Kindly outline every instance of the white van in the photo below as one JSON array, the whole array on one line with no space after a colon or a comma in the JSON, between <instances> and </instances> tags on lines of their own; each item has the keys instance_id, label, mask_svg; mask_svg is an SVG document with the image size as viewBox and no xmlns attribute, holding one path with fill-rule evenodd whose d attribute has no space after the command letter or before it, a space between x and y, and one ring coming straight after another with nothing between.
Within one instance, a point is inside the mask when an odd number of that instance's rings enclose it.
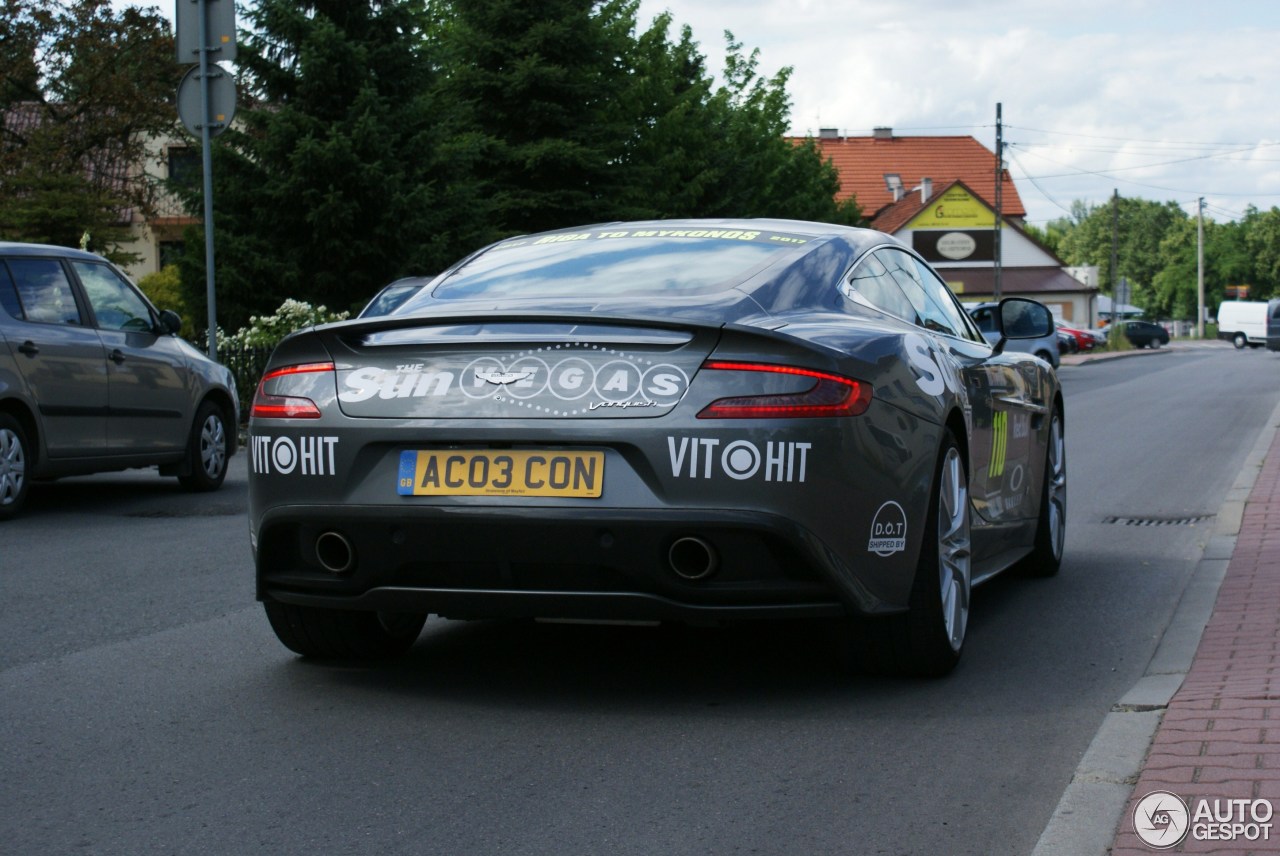
<instances>
[{"instance_id":1,"label":"white van","mask_svg":"<svg viewBox=\"0 0 1280 856\"><path fill-rule=\"evenodd\" d=\"M1247 345L1251 347L1261 347L1267 344L1267 302L1259 301L1236 301L1223 301L1219 306L1217 315L1218 327L1218 339L1231 340L1237 349L1243 349Z\"/></svg>"}]
</instances>

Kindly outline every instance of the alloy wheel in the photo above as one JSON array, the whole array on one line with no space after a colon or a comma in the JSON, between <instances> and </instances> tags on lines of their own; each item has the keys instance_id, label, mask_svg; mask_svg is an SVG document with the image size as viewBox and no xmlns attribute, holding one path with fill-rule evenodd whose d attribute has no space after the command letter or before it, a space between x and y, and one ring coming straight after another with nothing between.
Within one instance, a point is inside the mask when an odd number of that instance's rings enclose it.
<instances>
[{"instance_id":1,"label":"alloy wheel","mask_svg":"<svg viewBox=\"0 0 1280 856\"><path fill-rule=\"evenodd\" d=\"M205 421L201 429L200 442L200 464L207 476L216 479L221 473L226 464L226 450L227 444L224 426L221 418L216 414L211 413Z\"/></svg>"},{"instance_id":2,"label":"alloy wheel","mask_svg":"<svg viewBox=\"0 0 1280 856\"><path fill-rule=\"evenodd\" d=\"M4 427L0 432L0 506L10 505L17 501L21 492L25 476L25 452L20 439L15 432Z\"/></svg>"},{"instance_id":3,"label":"alloy wheel","mask_svg":"<svg viewBox=\"0 0 1280 856\"><path fill-rule=\"evenodd\" d=\"M939 492L938 523L938 564L942 613L944 629L952 650L959 651L964 641L970 605L971 581L971 549L968 487L963 465L958 449L952 447L947 452L943 462Z\"/></svg>"}]
</instances>

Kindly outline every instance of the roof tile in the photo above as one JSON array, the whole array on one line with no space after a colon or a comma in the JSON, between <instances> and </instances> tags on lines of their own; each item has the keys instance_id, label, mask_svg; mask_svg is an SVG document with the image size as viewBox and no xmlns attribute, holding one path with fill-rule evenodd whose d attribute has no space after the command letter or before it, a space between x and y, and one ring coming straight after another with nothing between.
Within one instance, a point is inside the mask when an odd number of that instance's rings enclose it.
<instances>
[{"instance_id":1,"label":"roof tile","mask_svg":"<svg viewBox=\"0 0 1280 856\"><path fill-rule=\"evenodd\" d=\"M874 218L894 202L892 193L886 183L885 174L897 174L908 193L926 178L932 179L934 188L940 188L956 180L962 180L973 193L993 207L995 194L994 153L972 136L861 136L812 139L824 156L830 159L840 175L841 189L835 196L838 201L855 196L865 218ZM1026 210L1006 169L1003 173L1002 213L1007 217L1025 217Z\"/></svg>"}]
</instances>

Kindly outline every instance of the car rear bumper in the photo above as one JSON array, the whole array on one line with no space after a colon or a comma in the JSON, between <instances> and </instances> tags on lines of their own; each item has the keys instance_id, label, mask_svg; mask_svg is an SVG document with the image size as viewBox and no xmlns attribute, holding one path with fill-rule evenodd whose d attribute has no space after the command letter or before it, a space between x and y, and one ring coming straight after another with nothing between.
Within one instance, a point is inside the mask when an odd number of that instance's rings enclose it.
<instances>
[{"instance_id":1,"label":"car rear bumper","mask_svg":"<svg viewBox=\"0 0 1280 856\"><path fill-rule=\"evenodd\" d=\"M256 548L258 599L318 607L432 613L451 618L532 617L591 620L703 620L831 616L896 611L875 598L821 541L792 520L776 515L728 510L522 509L509 507L419 508L346 506L279 506L266 513L258 526Z\"/></svg>"}]
</instances>

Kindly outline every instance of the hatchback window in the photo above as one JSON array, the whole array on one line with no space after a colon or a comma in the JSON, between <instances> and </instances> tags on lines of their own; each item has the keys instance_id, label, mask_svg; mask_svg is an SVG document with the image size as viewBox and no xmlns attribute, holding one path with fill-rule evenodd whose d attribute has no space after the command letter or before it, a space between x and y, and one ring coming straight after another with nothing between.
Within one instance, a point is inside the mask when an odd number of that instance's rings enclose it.
<instances>
[{"instance_id":1,"label":"hatchback window","mask_svg":"<svg viewBox=\"0 0 1280 856\"><path fill-rule=\"evenodd\" d=\"M81 282L100 328L139 332L152 331L153 323L149 307L128 282L118 275L106 264L78 262L72 263Z\"/></svg>"},{"instance_id":2,"label":"hatchback window","mask_svg":"<svg viewBox=\"0 0 1280 856\"><path fill-rule=\"evenodd\" d=\"M8 261L27 320L34 322L77 325L82 323L71 284L61 263L54 259L16 258Z\"/></svg>"}]
</instances>

